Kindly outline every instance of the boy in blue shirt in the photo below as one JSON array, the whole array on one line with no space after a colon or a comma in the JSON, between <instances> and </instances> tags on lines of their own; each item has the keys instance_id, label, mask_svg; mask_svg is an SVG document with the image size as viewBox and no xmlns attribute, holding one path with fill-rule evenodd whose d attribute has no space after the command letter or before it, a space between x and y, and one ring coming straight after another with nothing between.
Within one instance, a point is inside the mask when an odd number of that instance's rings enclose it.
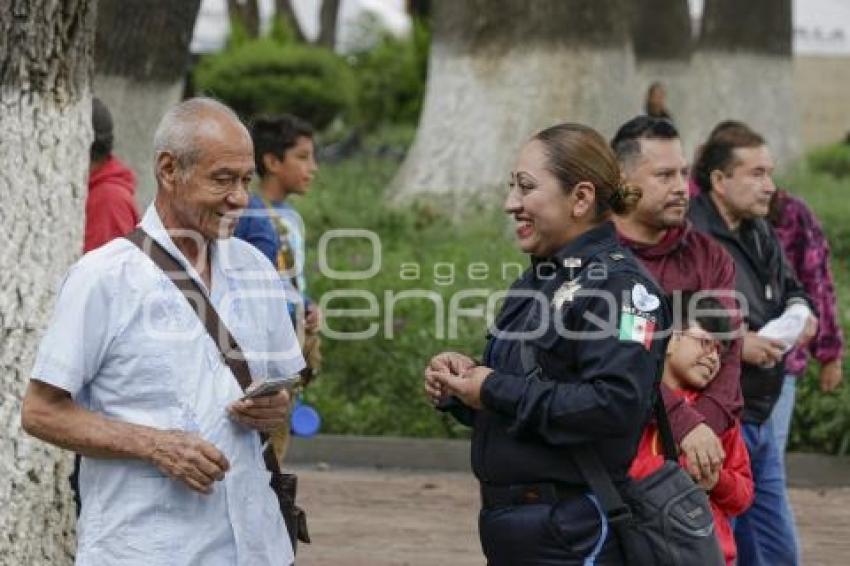
<instances>
[{"instance_id":1,"label":"boy in blue shirt","mask_svg":"<svg viewBox=\"0 0 850 566\"><path fill-rule=\"evenodd\" d=\"M235 236L251 243L266 255L277 268L286 287L289 312L303 348L307 366L303 375L305 382L310 380L318 370L321 360L318 344L318 330L321 314L317 306L310 301L307 295L307 284L304 276L305 254L305 228L301 216L288 202L289 195L306 195L318 170L314 153L313 128L307 123L293 115L258 118L251 127L259 185L235 231Z\"/></svg>"}]
</instances>

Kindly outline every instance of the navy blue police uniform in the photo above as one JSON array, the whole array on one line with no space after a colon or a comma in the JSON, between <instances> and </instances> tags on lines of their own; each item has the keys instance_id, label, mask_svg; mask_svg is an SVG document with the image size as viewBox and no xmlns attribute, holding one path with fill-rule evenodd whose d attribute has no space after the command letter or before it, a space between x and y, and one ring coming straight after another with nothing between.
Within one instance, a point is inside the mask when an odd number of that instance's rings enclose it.
<instances>
[{"instance_id":1,"label":"navy blue police uniform","mask_svg":"<svg viewBox=\"0 0 850 566\"><path fill-rule=\"evenodd\" d=\"M481 485L482 507L479 519L481 541L489 566L623 564L619 546L599 505L569 454L578 446L592 444L615 482L625 481L643 428L650 416L655 387L661 375L670 313L660 289L630 252L618 243L613 223L606 222L580 236L548 259L537 258L511 289L489 335L482 364L494 370L484 381L481 392L482 411L473 411L452 397L443 408L473 427L472 468ZM537 370L529 373L522 362L523 339L536 351Z\"/></svg>"}]
</instances>

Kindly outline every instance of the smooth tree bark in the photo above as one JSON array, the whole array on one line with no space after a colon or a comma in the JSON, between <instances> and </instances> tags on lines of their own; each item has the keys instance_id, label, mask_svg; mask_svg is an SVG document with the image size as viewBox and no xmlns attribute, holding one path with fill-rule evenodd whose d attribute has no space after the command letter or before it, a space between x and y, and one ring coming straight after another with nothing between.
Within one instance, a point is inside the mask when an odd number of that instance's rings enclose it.
<instances>
[{"instance_id":1,"label":"smooth tree bark","mask_svg":"<svg viewBox=\"0 0 850 566\"><path fill-rule=\"evenodd\" d=\"M0 14L0 238L0 373L2 396L0 403L0 458L3 480L0 484L0 561L4 564L71 564L73 560L73 502L68 488L71 455L25 435L20 428L20 403L31 370L38 340L47 321L55 289L67 267L80 253L82 245L83 211L91 138L91 82L96 2L92 0L31 0L6 3Z\"/></svg>"},{"instance_id":2,"label":"smooth tree bark","mask_svg":"<svg viewBox=\"0 0 850 566\"><path fill-rule=\"evenodd\" d=\"M341 0L323 0L320 13L320 29L317 44L324 46L333 50L336 44L337 31L338 27L337 24Z\"/></svg>"},{"instance_id":3,"label":"smooth tree bark","mask_svg":"<svg viewBox=\"0 0 850 566\"><path fill-rule=\"evenodd\" d=\"M643 0L629 5L631 16L631 34L635 55L638 60L686 60L690 57L693 45L693 36L689 9L687 0Z\"/></svg>"},{"instance_id":4,"label":"smooth tree bark","mask_svg":"<svg viewBox=\"0 0 850 566\"><path fill-rule=\"evenodd\" d=\"M779 166L786 165L801 152L799 119L794 96L792 50L792 0L749 0L743 3L730 0L706 0L704 10L698 47L692 60L689 88L692 98L685 97L688 118L683 124L699 143L718 121L731 118L742 120L764 136Z\"/></svg>"},{"instance_id":5,"label":"smooth tree bark","mask_svg":"<svg viewBox=\"0 0 850 566\"><path fill-rule=\"evenodd\" d=\"M631 35L637 68L638 83L634 88L634 108L636 112L644 112L649 86L659 81L667 91L667 106L675 122L688 121L692 110L684 108L695 98L690 83L692 71L691 62L695 45L694 34L687 0L646 0L630 4Z\"/></svg>"},{"instance_id":6,"label":"smooth tree bark","mask_svg":"<svg viewBox=\"0 0 850 566\"><path fill-rule=\"evenodd\" d=\"M425 98L415 141L389 189L390 198L398 202L429 193L498 203L504 194L493 190L506 182L519 146L539 129L563 121L583 122L610 138L620 124L642 112L647 88L653 81L661 81L668 89L668 106L690 152L718 121L731 118L743 119L765 135L780 165L799 154L798 129L793 97L790 51L790 0L757 0L745 3L729 0L706 0L707 23L703 24L704 39L695 42L685 0L648 0L641 2L610 0L459 0L432 3L432 38ZM769 22L766 29L759 29L760 21Z\"/></svg>"},{"instance_id":7,"label":"smooth tree bark","mask_svg":"<svg viewBox=\"0 0 850 566\"><path fill-rule=\"evenodd\" d=\"M245 29L249 37L254 38L258 37L260 33L260 21L259 8L257 0L227 0L228 12L231 21L238 21Z\"/></svg>"},{"instance_id":8,"label":"smooth tree bark","mask_svg":"<svg viewBox=\"0 0 850 566\"><path fill-rule=\"evenodd\" d=\"M98 0L94 93L104 101L110 109L114 122L114 153L133 169L138 179L137 200L143 208L152 201L155 191L153 168L152 140L155 129L164 112L181 99L190 62L189 47L195 22L200 6L200 0Z\"/></svg>"},{"instance_id":9,"label":"smooth tree bark","mask_svg":"<svg viewBox=\"0 0 850 566\"><path fill-rule=\"evenodd\" d=\"M701 44L707 48L730 51L744 51L786 57L792 56L792 0L749 0L744 4L735 0L705 0L700 37Z\"/></svg>"},{"instance_id":10,"label":"smooth tree bark","mask_svg":"<svg viewBox=\"0 0 850 566\"><path fill-rule=\"evenodd\" d=\"M622 17L627 3L623 0L459 0L451 2L434 2L432 8L433 41L430 53L426 93L415 142L390 188L395 198L404 200L422 193L440 193L491 200L494 187L505 185L519 145L538 129L565 120L585 122L610 131L622 117L611 110L627 107L632 94L622 87L633 73L628 20Z\"/></svg>"},{"instance_id":11,"label":"smooth tree bark","mask_svg":"<svg viewBox=\"0 0 850 566\"><path fill-rule=\"evenodd\" d=\"M315 39L312 43L334 49L337 37L339 11L341 4L341 0L315 0L321 2L319 18L319 32ZM311 42L306 36L295 12L291 0L275 0L275 17L283 18L293 30L296 40L305 43Z\"/></svg>"},{"instance_id":12,"label":"smooth tree bark","mask_svg":"<svg viewBox=\"0 0 850 566\"><path fill-rule=\"evenodd\" d=\"M431 0L407 0L406 4L408 13L414 18L429 19L431 14L432 2Z\"/></svg>"},{"instance_id":13,"label":"smooth tree bark","mask_svg":"<svg viewBox=\"0 0 850 566\"><path fill-rule=\"evenodd\" d=\"M297 40L301 42L305 42L306 38L290 0L275 0L275 11L276 17L282 17L289 24L293 31Z\"/></svg>"}]
</instances>

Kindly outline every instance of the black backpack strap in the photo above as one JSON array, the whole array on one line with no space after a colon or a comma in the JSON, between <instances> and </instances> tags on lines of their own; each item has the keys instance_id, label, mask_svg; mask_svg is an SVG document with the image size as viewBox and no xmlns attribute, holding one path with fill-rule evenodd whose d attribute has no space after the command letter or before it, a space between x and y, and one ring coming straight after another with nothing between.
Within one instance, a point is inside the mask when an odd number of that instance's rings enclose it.
<instances>
[{"instance_id":1,"label":"black backpack strap","mask_svg":"<svg viewBox=\"0 0 850 566\"><path fill-rule=\"evenodd\" d=\"M589 444L584 444L575 449L574 459L584 478L596 496L609 521L618 532L632 517L631 510L623 500L608 471L603 464L595 448ZM677 461L675 445L660 390L656 386L656 398L654 406L654 411L664 453L666 460Z\"/></svg>"},{"instance_id":2,"label":"black backpack strap","mask_svg":"<svg viewBox=\"0 0 850 566\"><path fill-rule=\"evenodd\" d=\"M678 450L677 445L674 439L663 397L659 384L656 384L655 393L654 414L661 442L663 452L666 459L678 463Z\"/></svg>"}]
</instances>

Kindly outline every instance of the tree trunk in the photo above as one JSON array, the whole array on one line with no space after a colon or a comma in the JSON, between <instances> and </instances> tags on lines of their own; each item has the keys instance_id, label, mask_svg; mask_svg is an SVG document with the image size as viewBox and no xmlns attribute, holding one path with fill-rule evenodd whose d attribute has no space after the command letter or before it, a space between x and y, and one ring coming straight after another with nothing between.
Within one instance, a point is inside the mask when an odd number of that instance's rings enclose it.
<instances>
[{"instance_id":1,"label":"tree trunk","mask_svg":"<svg viewBox=\"0 0 850 566\"><path fill-rule=\"evenodd\" d=\"M708 49L727 51L742 51L785 57L791 57L792 41L792 0L749 0L745 3L735 0L705 0L701 32L701 44Z\"/></svg>"},{"instance_id":2,"label":"tree trunk","mask_svg":"<svg viewBox=\"0 0 850 566\"><path fill-rule=\"evenodd\" d=\"M492 202L502 199L492 189L505 183L519 146L538 129L562 121L584 122L610 137L620 124L642 112L647 86L658 79L667 86L669 107L689 149L693 149L720 119L742 118L765 135L780 165L799 154L798 131L793 96L790 47L790 0L741 2L707 0L706 8L717 21L706 23L709 37L698 43L699 49L692 50L691 27L683 0L649 0L639 3L611 0L539 0L532 3L519 0L460 0L433 3L433 36L426 93L415 141L388 191L394 200L405 200L428 192L466 199L472 196ZM755 44L738 22L756 22L770 20L769 32L755 34L763 39ZM721 31L722 22L728 22L729 30ZM755 77L742 84L743 76Z\"/></svg>"},{"instance_id":3,"label":"tree trunk","mask_svg":"<svg viewBox=\"0 0 850 566\"><path fill-rule=\"evenodd\" d=\"M227 0L228 12L231 21L238 21L243 26L249 37L254 38L259 37L260 31L260 22L259 9L257 0Z\"/></svg>"},{"instance_id":4,"label":"tree trunk","mask_svg":"<svg viewBox=\"0 0 850 566\"><path fill-rule=\"evenodd\" d=\"M333 50L336 44L338 15L340 6L340 0L323 0L320 15L320 32L316 43Z\"/></svg>"},{"instance_id":5,"label":"tree trunk","mask_svg":"<svg viewBox=\"0 0 850 566\"><path fill-rule=\"evenodd\" d=\"M632 4L631 31L637 66L639 81L634 90L634 109L643 113L649 86L656 82L661 82L667 93L667 106L675 122L681 125L689 119L685 107L695 98L700 98L691 89L691 61L695 43L687 0L646 0ZM684 142L689 142L689 131L682 131Z\"/></svg>"},{"instance_id":6,"label":"tree trunk","mask_svg":"<svg viewBox=\"0 0 850 566\"><path fill-rule=\"evenodd\" d=\"M392 184L392 194L402 199L426 192L451 193L461 196L477 195L492 199L483 193L505 184L519 145L538 129L565 120L586 122L609 132L625 117L616 110L628 107L631 97L625 85L632 83L633 61L630 50L628 22L622 16L626 2L619 0L540 0L530 3L519 0L459 0L433 3L433 41L430 53L428 81L422 115L414 144Z\"/></svg>"},{"instance_id":7,"label":"tree trunk","mask_svg":"<svg viewBox=\"0 0 850 566\"><path fill-rule=\"evenodd\" d=\"M94 93L104 101L110 109L114 122L115 154L128 163L138 176L137 201L144 207L152 201L156 189L152 163L152 141L155 128L165 111L180 100L189 63L189 46L201 0L151 0L128 2L124 0L99 0L95 54L95 68Z\"/></svg>"},{"instance_id":8,"label":"tree trunk","mask_svg":"<svg viewBox=\"0 0 850 566\"><path fill-rule=\"evenodd\" d=\"M799 122L795 104L791 53L792 33L792 0L750 0L745 3L728 0L706 0L698 51L691 63L690 92L699 94L690 101L686 124L699 143L707 134L715 122L731 118L743 120L764 136L779 166L787 165L800 153ZM742 77L753 77L743 82Z\"/></svg>"},{"instance_id":9,"label":"tree trunk","mask_svg":"<svg viewBox=\"0 0 850 566\"><path fill-rule=\"evenodd\" d=\"M297 40L301 42L306 42L306 37L296 15L290 0L275 0L275 11L276 17L283 17L291 27Z\"/></svg>"},{"instance_id":10,"label":"tree trunk","mask_svg":"<svg viewBox=\"0 0 850 566\"><path fill-rule=\"evenodd\" d=\"M0 141L0 290L0 375L3 397L0 403L0 458L4 462L0 494L0 562L7 564L71 564L73 559L73 502L68 489L71 455L25 435L20 428L20 403L33 363L36 346L47 317L55 288L70 263L81 253L83 213L91 138L91 79L95 18L95 0L30 0L0 10L0 123L4 129Z\"/></svg>"},{"instance_id":11,"label":"tree trunk","mask_svg":"<svg viewBox=\"0 0 850 566\"><path fill-rule=\"evenodd\" d=\"M407 0L407 11L413 18L430 19L432 3L431 0Z\"/></svg>"},{"instance_id":12,"label":"tree trunk","mask_svg":"<svg viewBox=\"0 0 850 566\"><path fill-rule=\"evenodd\" d=\"M687 0L644 0L630 5L632 12L632 25L631 32L635 55L638 60L686 60L690 57L693 43L689 8Z\"/></svg>"}]
</instances>

